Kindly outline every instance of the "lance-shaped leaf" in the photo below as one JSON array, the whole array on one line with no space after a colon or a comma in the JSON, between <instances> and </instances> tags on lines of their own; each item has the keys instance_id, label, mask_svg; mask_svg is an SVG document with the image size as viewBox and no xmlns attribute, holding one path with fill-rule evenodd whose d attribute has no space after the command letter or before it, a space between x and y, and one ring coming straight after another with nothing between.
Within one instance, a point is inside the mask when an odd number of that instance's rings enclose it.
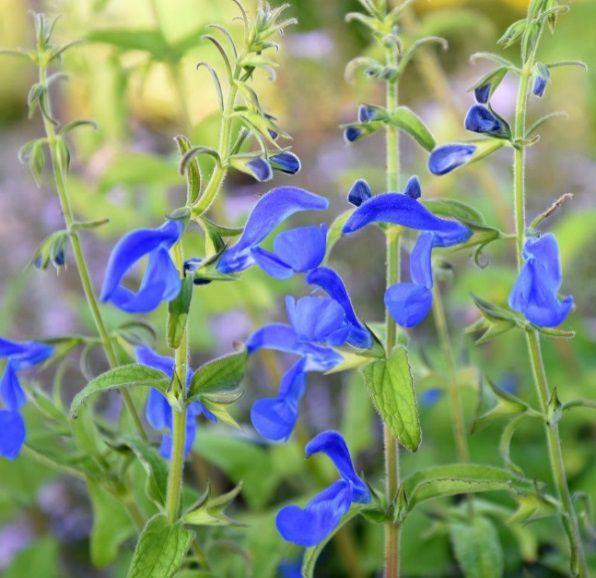
<instances>
[{"instance_id":1,"label":"lance-shaped leaf","mask_svg":"<svg viewBox=\"0 0 596 578\"><path fill-rule=\"evenodd\" d=\"M152 387L160 391L165 394L170 384L170 378L160 371L140 364L129 364L112 369L100 375L88 383L87 386L76 395L72 402L70 410L71 417L76 418L83 404L90 396L115 389L134 387Z\"/></svg>"},{"instance_id":2,"label":"lance-shaped leaf","mask_svg":"<svg viewBox=\"0 0 596 578\"><path fill-rule=\"evenodd\" d=\"M180 566L192 540L192 532L187 529L180 523L170 525L166 517L161 514L157 514L148 521L138 540L126 578L169 578L174 575Z\"/></svg>"},{"instance_id":3,"label":"lance-shaped leaf","mask_svg":"<svg viewBox=\"0 0 596 578\"><path fill-rule=\"evenodd\" d=\"M242 490L242 482L230 491L219 496L211 497L211 487L209 486L206 491L196 504L184 515L184 519L185 523L198 526L222 526L239 525L224 512Z\"/></svg>"},{"instance_id":4,"label":"lance-shaped leaf","mask_svg":"<svg viewBox=\"0 0 596 578\"><path fill-rule=\"evenodd\" d=\"M248 356L246 350L227 355L211 360L200 367L195 373L189 387L188 402L204 398L217 403L223 403L235 400L238 396L237 389L245 374Z\"/></svg>"},{"instance_id":5,"label":"lance-shaped leaf","mask_svg":"<svg viewBox=\"0 0 596 578\"><path fill-rule=\"evenodd\" d=\"M388 123L397 127L408 134L425 149L429 152L433 150L436 144L434 137L421 118L410 109L404 106L400 106L391 114Z\"/></svg>"},{"instance_id":6,"label":"lance-shaped leaf","mask_svg":"<svg viewBox=\"0 0 596 578\"><path fill-rule=\"evenodd\" d=\"M499 537L494 525L486 518L479 516L473 516L470 520L457 520L449 523L449 531L456 559L466 578L502 578L504 569L504 559Z\"/></svg>"},{"instance_id":7,"label":"lance-shaped leaf","mask_svg":"<svg viewBox=\"0 0 596 578\"><path fill-rule=\"evenodd\" d=\"M127 438L124 443L129 446L136 456L145 471L147 475L146 490L147 497L159 506L165 505L167 489L167 482L169 469L167 463L164 459L154 447L136 438Z\"/></svg>"},{"instance_id":8,"label":"lance-shaped leaf","mask_svg":"<svg viewBox=\"0 0 596 578\"><path fill-rule=\"evenodd\" d=\"M421 432L416 397L406 348L396 347L388 358L372 362L363 369L363 374L373 402L382 419L402 445L412 451L416 451L421 441Z\"/></svg>"},{"instance_id":9,"label":"lance-shaped leaf","mask_svg":"<svg viewBox=\"0 0 596 578\"><path fill-rule=\"evenodd\" d=\"M167 337L169 347L173 349L177 349L181 342L186 329L187 321L191 303L193 288L193 276L187 276L182 280L180 293L168 304Z\"/></svg>"}]
</instances>

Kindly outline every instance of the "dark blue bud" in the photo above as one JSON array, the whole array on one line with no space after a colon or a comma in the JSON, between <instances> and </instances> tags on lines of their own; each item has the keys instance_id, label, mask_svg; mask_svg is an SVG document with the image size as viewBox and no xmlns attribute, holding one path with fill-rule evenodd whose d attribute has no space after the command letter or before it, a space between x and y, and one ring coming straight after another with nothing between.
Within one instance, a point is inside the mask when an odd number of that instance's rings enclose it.
<instances>
[{"instance_id":1,"label":"dark blue bud","mask_svg":"<svg viewBox=\"0 0 596 578\"><path fill-rule=\"evenodd\" d=\"M474 89L474 93L475 99L478 103L485 104L488 102L490 95L491 91L491 87L490 83L489 83L479 86Z\"/></svg>"},{"instance_id":2,"label":"dark blue bud","mask_svg":"<svg viewBox=\"0 0 596 578\"><path fill-rule=\"evenodd\" d=\"M293 153L287 151L272 156L268 159L272 168L287 174L296 174L301 168L301 164L298 156Z\"/></svg>"},{"instance_id":3,"label":"dark blue bud","mask_svg":"<svg viewBox=\"0 0 596 578\"><path fill-rule=\"evenodd\" d=\"M476 145L456 144L449 144L437 148L431 154L429 158L428 165L429 170L432 174L439 175L444 175L449 173L470 161L477 149Z\"/></svg>"},{"instance_id":4,"label":"dark blue bud","mask_svg":"<svg viewBox=\"0 0 596 578\"><path fill-rule=\"evenodd\" d=\"M256 158L251 160L247 164L247 166L251 171L253 175L258 181L262 182L270 180L272 177L272 170L271 166L267 160L260 158Z\"/></svg>"},{"instance_id":5,"label":"dark blue bud","mask_svg":"<svg viewBox=\"0 0 596 578\"><path fill-rule=\"evenodd\" d=\"M360 105L358 109L358 121L362 123L368 122L374 119L376 112L374 107L367 105Z\"/></svg>"},{"instance_id":6,"label":"dark blue bud","mask_svg":"<svg viewBox=\"0 0 596 578\"><path fill-rule=\"evenodd\" d=\"M509 138L511 135L510 127L505 121L488 108L482 105L475 105L470 108L465 119L465 128L473 132L484 134L500 138Z\"/></svg>"},{"instance_id":7,"label":"dark blue bud","mask_svg":"<svg viewBox=\"0 0 596 578\"><path fill-rule=\"evenodd\" d=\"M359 139L362 133L360 129L354 126L347 126L344 132L344 138L350 143L352 143Z\"/></svg>"},{"instance_id":8,"label":"dark blue bud","mask_svg":"<svg viewBox=\"0 0 596 578\"><path fill-rule=\"evenodd\" d=\"M545 77L541 76L536 76L534 80L533 87L532 91L534 95L541 98L544 94L548 81Z\"/></svg>"},{"instance_id":9,"label":"dark blue bud","mask_svg":"<svg viewBox=\"0 0 596 578\"><path fill-rule=\"evenodd\" d=\"M56 253L53 260L56 267L59 267L64 266L65 262L65 252L64 248L60 248Z\"/></svg>"},{"instance_id":10,"label":"dark blue bud","mask_svg":"<svg viewBox=\"0 0 596 578\"><path fill-rule=\"evenodd\" d=\"M267 128L268 132L270 136L273 140L277 140L278 136L279 138L279 133L274 130L270 128ZM269 119L268 120L274 121L277 119L273 115L265 113L265 118Z\"/></svg>"},{"instance_id":11,"label":"dark blue bud","mask_svg":"<svg viewBox=\"0 0 596 578\"><path fill-rule=\"evenodd\" d=\"M404 194L414 199L420 198L422 193L421 189L421 185L418 177L414 174L408 181L404 190Z\"/></svg>"},{"instance_id":12,"label":"dark blue bud","mask_svg":"<svg viewBox=\"0 0 596 578\"><path fill-rule=\"evenodd\" d=\"M199 267L202 262L202 258L190 258L184 261L184 271L185 273L190 272L195 272Z\"/></svg>"},{"instance_id":13,"label":"dark blue bud","mask_svg":"<svg viewBox=\"0 0 596 578\"><path fill-rule=\"evenodd\" d=\"M352 204L357 207L372 197L372 192L370 187L366 181L362 179L358 179L352 186L348 194L348 201Z\"/></svg>"}]
</instances>

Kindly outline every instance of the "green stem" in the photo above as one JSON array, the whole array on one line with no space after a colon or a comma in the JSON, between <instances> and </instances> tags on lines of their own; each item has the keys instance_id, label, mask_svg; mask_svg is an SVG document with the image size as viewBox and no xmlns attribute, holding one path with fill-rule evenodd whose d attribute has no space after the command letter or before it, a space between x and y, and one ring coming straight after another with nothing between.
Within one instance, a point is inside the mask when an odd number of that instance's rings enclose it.
<instances>
[{"instance_id":1,"label":"green stem","mask_svg":"<svg viewBox=\"0 0 596 578\"><path fill-rule=\"evenodd\" d=\"M386 424L383 429L386 484L386 500L390 505L396 497L400 482L399 447L396 438ZM399 171L400 165L399 136L398 129L393 126L386 126L386 186L388 192L397 192L399 188ZM400 548L400 540L401 526L388 520L385 524L385 578L399 578ZM394 227L386 230L386 286L388 287L400 281L400 230ZM395 323L387 310L386 317L386 350L388 357L396 344L397 328ZM386 95L386 106L390 113L398 107L398 89L397 80L387 82ZM387 63L392 65L395 55L391 49L387 49Z\"/></svg>"},{"instance_id":2,"label":"green stem","mask_svg":"<svg viewBox=\"0 0 596 578\"><path fill-rule=\"evenodd\" d=\"M570 492L564 465L562 446L557 423L545 423L545 426L552 480L564 510L562 520L569 539L572 557L571 565L574 572L581 578L588 578L589 574L581 537L577 515ZM514 194L518 271L523 265L523 249L526 228L525 205L525 148L521 141L525 138L528 91L532 68L534 64L536 48L522 68L518 92L514 131L516 146L514 153ZM535 387L542 411L546 415L551 394L542 355L539 336L535 330L530 329L527 333L527 345Z\"/></svg>"},{"instance_id":3,"label":"green stem","mask_svg":"<svg viewBox=\"0 0 596 578\"><path fill-rule=\"evenodd\" d=\"M77 230L73 228L74 220L74 214L68 193L66 181L66 166L53 123L42 114L44 127L50 152L56 189L59 199L66 227L69 232L70 242L86 300L100 338L107 359L111 368L119 365L115 350L101 313L86 262ZM128 390L122 389L121 393L126 407L132 419L138 434L146 441L147 436ZM46 86L47 68L45 63L40 63L38 68L40 85ZM47 100L47 107L51 110L48 95Z\"/></svg>"},{"instance_id":4,"label":"green stem","mask_svg":"<svg viewBox=\"0 0 596 578\"><path fill-rule=\"evenodd\" d=\"M175 352L175 384L180 389L178 398L181 402L181 407L172 406L172 443L170 465L168 479L166 501L166 512L168 519L172 524L176 522L179 513L183 483L186 436L187 415L186 406L184 402L185 392L185 385L187 380L189 359L188 322L186 323L180 343ZM174 248L174 255L179 269L183 275L184 265L184 256L182 246L180 242Z\"/></svg>"}]
</instances>

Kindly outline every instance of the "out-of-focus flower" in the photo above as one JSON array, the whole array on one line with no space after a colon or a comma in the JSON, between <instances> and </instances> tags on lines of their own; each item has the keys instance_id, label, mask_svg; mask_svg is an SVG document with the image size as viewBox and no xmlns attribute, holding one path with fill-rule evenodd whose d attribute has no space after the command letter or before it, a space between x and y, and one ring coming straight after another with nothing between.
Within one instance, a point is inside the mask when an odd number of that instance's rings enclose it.
<instances>
[{"instance_id":1,"label":"out-of-focus flower","mask_svg":"<svg viewBox=\"0 0 596 578\"><path fill-rule=\"evenodd\" d=\"M288 151L285 151L269 157L269 161L273 169L288 174L295 174L301 170L301 163L299 157L293 153Z\"/></svg>"},{"instance_id":2,"label":"out-of-focus flower","mask_svg":"<svg viewBox=\"0 0 596 578\"><path fill-rule=\"evenodd\" d=\"M477 149L476 145L468 144L449 144L438 147L434 150L429 157L428 166L430 173L437 175L444 175L449 173L470 161Z\"/></svg>"}]
</instances>

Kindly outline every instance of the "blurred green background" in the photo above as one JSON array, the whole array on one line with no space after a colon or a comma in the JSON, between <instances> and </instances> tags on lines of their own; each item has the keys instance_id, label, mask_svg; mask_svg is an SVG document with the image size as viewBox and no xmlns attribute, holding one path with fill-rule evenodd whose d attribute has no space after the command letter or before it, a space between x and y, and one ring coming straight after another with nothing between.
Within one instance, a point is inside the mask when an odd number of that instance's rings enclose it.
<instances>
[{"instance_id":1,"label":"blurred green background","mask_svg":"<svg viewBox=\"0 0 596 578\"><path fill-rule=\"evenodd\" d=\"M216 52L199 39L206 23L223 23L239 34L233 4L224 0L156 0L161 30L170 44L189 39L191 48L174 64L166 64L157 44L111 46L107 30L156 30L156 15L149 0L0 0L0 46L28 46L32 41L31 9L62 15L56 30L60 40L90 39L67 54L63 64L71 78L55 92L56 111L63 121L88 117L98 122L99 130L76 133L71 192L80 219L110 218L110 223L84 241L97 287L114 240L133 227L157 225L168 211L181 204L184 183L178 172L173 136L184 131L196 143L211 145L217 140L217 101L207 72L194 70L197 60L217 61ZM561 21L555 37L546 37L541 60L580 59L589 65L590 73L574 67L556 70L544 101L533 101L532 116L560 109L569 115L544 126L540 143L529 151L529 213L532 218L563 193L572 192L575 198L549 221L561 247L565 277L563 292L574 294L577 308L567 324L578 332L573 341L548 341L545 345L547 367L563 401L596 394L596 259L596 208L594 203L596 119L596 2L577 0ZM358 102L380 103L383 89L373 83L344 81L344 65L367 47L367 37L357 25L344 23L344 13L358 8L354 0L291 0L291 14L300 20L283 39L277 81L257 79L265 105L293 137L304 169L290 181L332 199L329 220L344 208L347 189L355 178L366 177L377 192L383 187L383 139L374 137L351 148L344 144L338 125L353 120ZM57 275L27 266L37 245L62 222L51 186L36 187L15 156L20 145L42 133L39 119L27 120L26 95L36 72L23 59L0 59L0 335L16 340L92 330L73 265ZM222 426L201 427L189 478L199 485L209 478L222 489L244 479L243 501L235 515L252 526L233 531L248 554L230 556L223 546L218 576L265 578L284 575L278 565L300 554L277 537L272 518L280 503L315 489L297 440L283 446L264 446L251 431L248 414L251 401L272 391L285 360L265 356L254 362L235 416L244 425L240 434ZM92 518L83 485L21 458L13 463L0 460L0 574L7 578L35 577L124 576L127 560L125 552L110 569L92 569L87 551ZM404 22L404 35L437 34L449 40L448 52L424 51L402 81L401 100L428 121L439 143L465 137L461 122L472 99L468 89L486 69L468 61L472 52L494 50L496 39L525 10L525 0L419 0ZM468 420L474 415L482 373L530 401L533 395L521 336L510 334L478 348L462 329L477 317L469 293L504 303L513 279L513 248L505 242L488 247L483 270L464 254L447 257L453 269L443 280ZM225 351L263 322L284 317L280 302L286 292L305 293L299 282L277 282L253 270L239 283L203 287L193 305L191 328L195 362ZM358 375L329 377L311 376L302 414L306 437L329 427L341 429L370 482L381 480L381 432ZM404 172L421 176L425 196L446 196L466 201L483 211L488 222L511 231L510 159L506 150L469 171L438 179L426 171L426 156L404 139ZM333 263L348 281L357 308L366 320L381 320L384 274L382 237L371 233L338 244ZM550 518L518 531L499 525L508 576L565 576L561 528ZM459 577L440 517L441 507L409 518L404 535L404 577ZM562 424L566 464L573 489L596 497L595 423L587 409L567 414ZM424 442L419 454L404 456L403 472L455 459L446 396L422 411ZM332 546L322 561L320 577L373 576L382 562L382 540L378 529L359 522L351 534L359 557L359 575ZM443 387L442 359L430 321L411 332L418 391ZM520 428L513 443L513 457L530 475L546 481L550 475L540 426ZM216 209L220 222L237 223L267 186L233 174L226 184L225 198ZM500 423L471 437L473 459L499 464ZM507 78L492 101L500 115L511 118L516 86ZM66 381L70 395L84 384L74 360ZM149 318L158 329L165 325L163 307ZM123 315L107 306L109 322L123 321ZM108 412L119 404L114 396L105 406ZM490 498L511 508L503 495ZM202 246L189 241L188 254Z\"/></svg>"}]
</instances>

